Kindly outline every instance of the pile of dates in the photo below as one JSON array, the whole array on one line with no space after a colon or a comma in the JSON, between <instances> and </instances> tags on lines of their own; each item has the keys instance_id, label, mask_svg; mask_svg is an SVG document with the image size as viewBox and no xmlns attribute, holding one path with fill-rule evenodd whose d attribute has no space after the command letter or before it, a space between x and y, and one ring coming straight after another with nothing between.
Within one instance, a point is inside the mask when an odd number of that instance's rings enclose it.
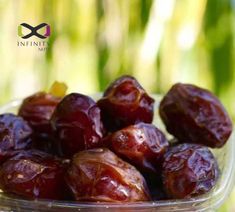
<instances>
[{"instance_id":1,"label":"pile of dates","mask_svg":"<svg viewBox=\"0 0 235 212\"><path fill-rule=\"evenodd\" d=\"M0 189L7 195L13 195L28 199L74 200L80 202L135 202L170 199L181 199L193 197L206 193L214 187L220 175L220 171L216 160L209 148L221 148L225 144L232 132L232 122L220 101L209 91L190 84L175 84L161 100L159 108L159 114L168 131L174 138L174 142L169 142L163 131L152 123L154 115L154 100L143 88L136 79L130 76L123 76L111 83L97 102L88 96L78 93L73 93L62 96L57 96L52 93L40 92L24 99L20 107L17 115L8 113L0 115Z\"/></svg>"}]
</instances>

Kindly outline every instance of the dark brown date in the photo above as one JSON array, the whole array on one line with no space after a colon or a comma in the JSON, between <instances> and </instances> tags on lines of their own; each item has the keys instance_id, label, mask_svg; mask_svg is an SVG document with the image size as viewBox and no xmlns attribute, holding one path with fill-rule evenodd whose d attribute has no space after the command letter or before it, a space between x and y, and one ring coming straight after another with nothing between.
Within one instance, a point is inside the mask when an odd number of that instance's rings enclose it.
<instances>
[{"instance_id":1,"label":"dark brown date","mask_svg":"<svg viewBox=\"0 0 235 212\"><path fill-rule=\"evenodd\" d=\"M13 114L7 113L9 114L4 114L0 115L0 164L10 157L22 150L30 148L32 145L32 130L28 123L20 117Z\"/></svg>"},{"instance_id":2,"label":"dark brown date","mask_svg":"<svg viewBox=\"0 0 235 212\"><path fill-rule=\"evenodd\" d=\"M178 83L173 86L163 99L160 104L160 115L167 128L168 132L172 134L182 142L199 143L213 148L217 147L217 148L221 147L225 144L229 137L232 131L232 123L226 111L223 106L217 98L211 93L209 91L190 84L184 84Z\"/></svg>"},{"instance_id":3,"label":"dark brown date","mask_svg":"<svg viewBox=\"0 0 235 212\"><path fill-rule=\"evenodd\" d=\"M151 123L153 119L153 109L154 101L146 92L137 81L136 79L130 76L122 76L113 82L105 91L103 96L97 103L101 110L102 119L106 128L110 131L114 131L130 125L135 124L139 122Z\"/></svg>"},{"instance_id":4,"label":"dark brown date","mask_svg":"<svg viewBox=\"0 0 235 212\"><path fill-rule=\"evenodd\" d=\"M129 126L114 133L108 136L104 139L104 143L108 146L118 155L122 158L126 160L137 167L142 171L153 172L158 173L162 158L168 147L168 142L164 134L157 128L153 124L139 123L138 124Z\"/></svg>"},{"instance_id":5,"label":"dark brown date","mask_svg":"<svg viewBox=\"0 0 235 212\"><path fill-rule=\"evenodd\" d=\"M89 97L81 94L76 93L72 93L64 97L64 99L59 103L54 112L52 116L51 123L53 127L55 133L58 139L56 141L56 148L60 155L69 157L78 152L79 151L92 148L99 147L101 146L101 139L103 136L104 131L103 126L100 115L100 110L96 103Z\"/></svg>"},{"instance_id":6,"label":"dark brown date","mask_svg":"<svg viewBox=\"0 0 235 212\"><path fill-rule=\"evenodd\" d=\"M162 172L163 183L166 191L170 198L185 198L194 197L207 192L210 191L215 184L217 180L219 175L219 171L218 166L216 160L213 155L207 147L201 145L195 144L189 144L185 143L185 144L176 145L169 150L164 157Z\"/></svg>"},{"instance_id":7,"label":"dark brown date","mask_svg":"<svg viewBox=\"0 0 235 212\"><path fill-rule=\"evenodd\" d=\"M39 92L26 98L24 100L19 110L19 115L25 119L30 125L34 131L33 136L33 148L48 152L48 153L52 153L54 152L53 147L53 140L54 140L51 126L50 121L50 119L55 109L55 108L60 101L61 99L60 97L56 97L51 94L43 92Z\"/></svg>"},{"instance_id":8,"label":"dark brown date","mask_svg":"<svg viewBox=\"0 0 235 212\"><path fill-rule=\"evenodd\" d=\"M27 151L23 151L5 162L0 169L0 187L3 191L7 193L14 194L27 198L32 199L40 198L47 199L65 199L64 195L66 194L66 184L64 179L65 171L65 166L62 161L50 155L40 151L36 150L29 150Z\"/></svg>"},{"instance_id":9,"label":"dark brown date","mask_svg":"<svg viewBox=\"0 0 235 212\"><path fill-rule=\"evenodd\" d=\"M68 171L67 178L67 182L74 196L77 201L88 201L111 202L127 202L146 201L150 199L148 191L145 181L141 174L132 166L119 158L113 153L109 150L104 148L97 149L92 149L80 152L76 154L73 158L72 163Z\"/></svg>"},{"instance_id":10,"label":"dark brown date","mask_svg":"<svg viewBox=\"0 0 235 212\"><path fill-rule=\"evenodd\" d=\"M61 98L53 96L53 95L43 92L39 92L35 94L24 99L24 100L19 110L19 115L25 119L30 124L34 131L40 134L50 134L52 130L51 131L50 119L58 103L60 102Z\"/></svg>"}]
</instances>

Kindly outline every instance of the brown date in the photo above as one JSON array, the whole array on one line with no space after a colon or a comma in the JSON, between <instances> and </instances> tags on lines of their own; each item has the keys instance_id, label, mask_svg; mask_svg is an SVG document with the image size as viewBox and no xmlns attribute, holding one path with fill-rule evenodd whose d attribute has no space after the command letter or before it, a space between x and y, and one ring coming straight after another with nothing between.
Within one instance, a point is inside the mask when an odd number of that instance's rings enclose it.
<instances>
[{"instance_id":1,"label":"brown date","mask_svg":"<svg viewBox=\"0 0 235 212\"><path fill-rule=\"evenodd\" d=\"M25 119L31 126L35 132L42 134L50 134L52 130L51 131L50 119L58 103L60 102L61 98L53 96L53 95L43 92L39 92L26 98L24 100L19 110L19 115Z\"/></svg>"},{"instance_id":2,"label":"brown date","mask_svg":"<svg viewBox=\"0 0 235 212\"><path fill-rule=\"evenodd\" d=\"M168 92L163 99L160 104L160 115L167 128L168 132L172 134L182 142L199 143L213 148L217 147L217 148L221 147L225 144L229 137L232 131L232 123L226 111L220 101L209 91L190 84L184 84L178 83L173 86Z\"/></svg>"},{"instance_id":3,"label":"brown date","mask_svg":"<svg viewBox=\"0 0 235 212\"><path fill-rule=\"evenodd\" d=\"M78 152L79 151L92 148L100 147L102 142L100 141L103 136L104 130L100 115L100 110L95 101L88 96L76 93L72 93L64 97L60 103L59 103L54 112L51 119L51 123L57 138L55 146L60 155L69 157Z\"/></svg>"},{"instance_id":4,"label":"brown date","mask_svg":"<svg viewBox=\"0 0 235 212\"><path fill-rule=\"evenodd\" d=\"M20 117L13 114L7 113L5 114L0 115L0 164L10 157L22 150L30 148L32 145L32 130L28 123Z\"/></svg>"},{"instance_id":5,"label":"brown date","mask_svg":"<svg viewBox=\"0 0 235 212\"><path fill-rule=\"evenodd\" d=\"M101 110L102 119L107 130L112 131L118 130L124 127L140 122L151 123L153 119L153 111L154 99L151 98L141 86L134 77L128 76L122 76L113 82L106 90L103 96L97 103Z\"/></svg>"},{"instance_id":6,"label":"brown date","mask_svg":"<svg viewBox=\"0 0 235 212\"><path fill-rule=\"evenodd\" d=\"M217 162L213 155L207 147L202 145L185 143L174 146L165 154L164 159L162 170L162 175L164 187L169 197L174 198L185 198L194 197L198 195L203 194L211 190L215 184L217 180L219 175L219 171L218 167Z\"/></svg>"},{"instance_id":7,"label":"brown date","mask_svg":"<svg viewBox=\"0 0 235 212\"><path fill-rule=\"evenodd\" d=\"M113 153L109 150L104 148L99 148L97 149L92 149L80 152L74 155L71 165L68 170L66 179L69 186L74 196L77 201L89 201L112 202L127 202L146 201L150 199L147 187L144 179L140 173L132 166L119 158Z\"/></svg>"},{"instance_id":8,"label":"brown date","mask_svg":"<svg viewBox=\"0 0 235 212\"><path fill-rule=\"evenodd\" d=\"M4 163L0 169L0 187L3 191L7 193L14 194L27 198L32 199L40 198L47 199L64 199L66 192L66 184L64 179L65 171L66 166L62 162L62 161L46 153L36 150L29 150L27 151L23 151L8 160Z\"/></svg>"},{"instance_id":9,"label":"brown date","mask_svg":"<svg viewBox=\"0 0 235 212\"><path fill-rule=\"evenodd\" d=\"M52 153L53 151L53 139L52 129L50 123L50 119L55 109L55 108L60 101L61 99L60 97L56 97L51 94L43 92L39 92L26 98L24 100L19 110L19 116L23 117L30 125L34 131L33 136L33 148L48 152L48 153Z\"/></svg>"},{"instance_id":10,"label":"brown date","mask_svg":"<svg viewBox=\"0 0 235 212\"><path fill-rule=\"evenodd\" d=\"M104 143L108 146L118 155L122 158L126 160L133 165L135 165L138 169L142 171L153 172L158 172L161 162L162 158L168 147L168 142L164 134L157 128L153 124L139 123L138 124L129 126L120 130L115 132L104 139Z\"/></svg>"}]
</instances>

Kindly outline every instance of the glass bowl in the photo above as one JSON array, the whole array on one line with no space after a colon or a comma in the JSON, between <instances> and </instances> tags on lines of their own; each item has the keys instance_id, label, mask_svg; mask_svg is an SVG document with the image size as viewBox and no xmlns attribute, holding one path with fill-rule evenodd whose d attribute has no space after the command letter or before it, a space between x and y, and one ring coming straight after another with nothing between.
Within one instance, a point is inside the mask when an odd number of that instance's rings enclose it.
<instances>
[{"instance_id":1,"label":"glass bowl","mask_svg":"<svg viewBox=\"0 0 235 212\"><path fill-rule=\"evenodd\" d=\"M216 185L209 193L193 198L181 200L175 200L153 201L137 203L124 203L120 204L104 203L80 203L64 201L38 200L27 200L14 197L5 196L1 191L0 196L0 211L54 211L58 212L62 211L66 212L73 211L119 211L132 212L139 211L143 212L156 211L160 212L167 211L181 212L184 211L213 211L223 203L230 193L233 187L234 175L235 151L235 135L234 130L232 134L224 147L220 149L212 149L213 152L217 159L221 171L221 175ZM16 100L0 107L0 114L8 112L16 113L22 100ZM158 115L158 106L162 96L156 95L151 95L155 100L155 111L154 124L164 131L165 129ZM95 95L93 95L94 99L100 98L100 93ZM170 140L171 136L167 135Z\"/></svg>"}]
</instances>

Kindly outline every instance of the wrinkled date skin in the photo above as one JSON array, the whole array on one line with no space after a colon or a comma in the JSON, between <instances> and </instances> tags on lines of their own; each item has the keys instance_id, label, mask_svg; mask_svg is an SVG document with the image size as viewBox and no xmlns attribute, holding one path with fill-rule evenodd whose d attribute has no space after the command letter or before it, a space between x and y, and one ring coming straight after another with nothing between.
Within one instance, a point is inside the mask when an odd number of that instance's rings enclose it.
<instances>
[{"instance_id":1,"label":"wrinkled date skin","mask_svg":"<svg viewBox=\"0 0 235 212\"><path fill-rule=\"evenodd\" d=\"M101 121L100 110L96 103L89 97L81 94L73 93L68 95L59 103L54 112L52 116L51 123L57 137L56 147L60 155L70 157L79 151L92 148L99 147L101 146L101 140L103 136L104 130L103 125Z\"/></svg>"},{"instance_id":2,"label":"wrinkled date skin","mask_svg":"<svg viewBox=\"0 0 235 212\"><path fill-rule=\"evenodd\" d=\"M32 144L32 130L28 123L20 117L13 114L8 113L0 115L0 164L2 163L8 158L14 155L20 151L26 149L31 148Z\"/></svg>"},{"instance_id":3,"label":"wrinkled date skin","mask_svg":"<svg viewBox=\"0 0 235 212\"><path fill-rule=\"evenodd\" d=\"M40 134L50 134L52 130L51 131L50 119L58 103L60 102L61 98L53 96L53 95L43 92L39 92L35 94L26 98L23 102L19 110L19 115L25 119L30 124L34 131Z\"/></svg>"},{"instance_id":4,"label":"wrinkled date skin","mask_svg":"<svg viewBox=\"0 0 235 212\"><path fill-rule=\"evenodd\" d=\"M147 187L144 179L140 173L132 166L119 158L113 153L109 150L104 148L100 148L96 149L92 149L80 152L76 154L73 158L72 163L68 170L67 177L67 182L74 196L77 201L89 201L112 202L127 202L146 201L150 199Z\"/></svg>"},{"instance_id":5,"label":"wrinkled date skin","mask_svg":"<svg viewBox=\"0 0 235 212\"><path fill-rule=\"evenodd\" d=\"M35 94L26 98L23 102L19 110L19 116L23 117L30 125L34 131L33 136L33 148L41 150L49 153L53 153L53 137L52 130L50 122L51 117L58 103L60 102L61 98L53 96L54 95L47 93L43 92L39 92Z\"/></svg>"},{"instance_id":6,"label":"wrinkled date skin","mask_svg":"<svg viewBox=\"0 0 235 212\"><path fill-rule=\"evenodd\" d=\"M101 109L102 119L107 130L112 131L118 130L124 127L140 122L151 123L153 119L153 111L154 101L146 92L137 81L136 79L130 76L123 76L112 83L107 89L104 93L103 97L97 102L98 105Z\"/></svg>"},{"instance_id":7,"label":"wrinkled date skin","mask_svg":"<svg viewBox=\"0 0 235 212\"><path fill-rule=\"evenodd\" d=\"M232 131L232 123L227 113L222 105L218 99L213 94L206 90L193 85L188 84L184 84L178 83L173 86L163 99L160 104L160 115L162 119L165 124L168 131L182 142L199 143L213 148L217 148L221 147L225 144L229 137Z\"/></svg>"},{"instance_id":8,"label":"wrinkled date skin","mask_svg":"<svg viewBox=\"0 0 235 212\"><path fill-rule=\"evenodd\" d=\"M65 166L62 161L46 153L36 150L30 150L26 151L23 151L5 162L0 169L0 186L3 191L7 193L15 194L26 198L33 199L39 198L48 199L53 199L57 200L65 198L66 184L64 179L65 171Z\"/></svg>"},{"instance_id":9,"label":"wrinkled date skin","mask_svg":"<svg viewBox=\"0 0 235 212\"><path fill-rule=\"evenodd\" d=\"M162 158L167 149L169 145L167 140L164 134L157 128L153 124L139 123L138 124L129 126L118 131L108 136L104 139L104 143L108 146L118 155L129 162L137 167L142 171L153 172L157 173L159 171L159 167L161 163Z\"/></svg>"},{"instance_id":10,"label":"wrinkled date skin","mask_svg":"<svg viewBox=\"0 0 235 212\"><path fill-rule=\"evenodd\" d=\"M185 143L172 147L166 154L164 158L162 174L164 187L169 197L174 198L185 198L194 197L198 195L203 194L211 190L211 188L215 185L219 175L219 171L218 166L216 160L213 155L207 147L201 145L195 144L189 144Z\"/></svg>"}]
</instances>

